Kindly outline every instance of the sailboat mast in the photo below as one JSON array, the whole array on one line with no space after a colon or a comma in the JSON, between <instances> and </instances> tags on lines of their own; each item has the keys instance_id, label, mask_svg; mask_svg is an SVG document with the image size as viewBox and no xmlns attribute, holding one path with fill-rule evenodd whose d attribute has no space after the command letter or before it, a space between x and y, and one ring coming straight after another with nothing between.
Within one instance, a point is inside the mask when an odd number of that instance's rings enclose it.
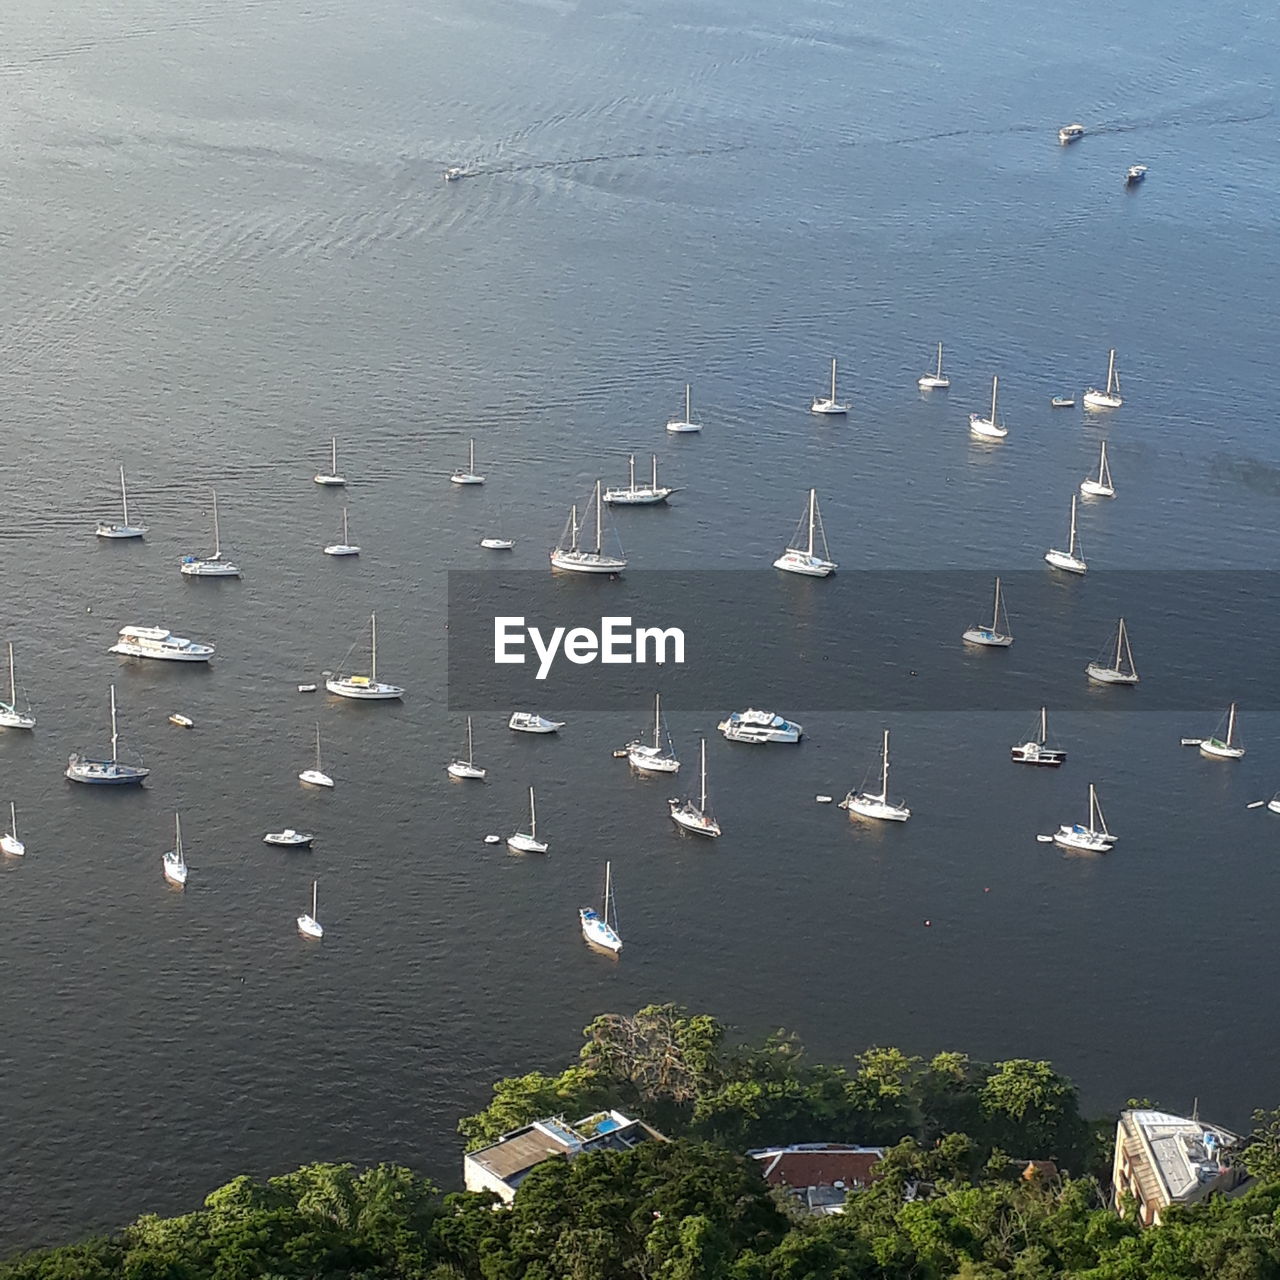
<instances>
[{"instance_id":1,"label":"sailboat mast","mask_svg":"<svg viewBox=\"0 0 1280 1280\"><path fill-rule=\"evenodd\" d=\"M1122 651L1125 641L1125 628L1124 619L1120 618L1118 626L1114 667L1117 671L1121 669L1121 663Z\"/></svg>"},{"instance_id":2,"label":"sailboat mast","mask_svg":"<svg viewBox=\"0 0 1280 1280\"><path fill-rule=\"evenodd\" d=\"M700 802L699 806L701 813L705 816L707 801L706 774L706 741L704 737L701 741L701 769Z\"/></svg>"},{"instance_id":3,"label":"sailboat mast","mask_svg":"<svg viewBox=\"0 0 1280 1280\"><path fill-rule=\"evenodd\" d=\"M889 769L889 730L886 728L883 735L882 756L882 788L881 799L887 801L887 781Z\"/></svg>"},{"instance_id":4,"label":"sailboat mast","mask_svg":"<svg viewBox=\"0 0 1280 1280\"><path fill-rule=\"evenodd\" d=\"M808 519L808 538L807 555L812 558L814 554L814 540L816 516L816 489L811 488L809 496Z\"/></svg>"},{"instance_id":5,"label":"sailboat mast","mask_svg":"<svg viewBox=\"0 0 1280 1280\"><path fill-rule=\"evenodd\" d=\"M313 881L313 892L312 911L311 915L313 920L317 919L318 892L318 881Z\"/></svg>"},{"instance_id":6,"label":"sailboat mast","mask_svg":"<svg viewBox=\"0 0 1280 1280\"><path fill-rule=\"evenodd\" d=\"M609 927L610 921L611 879L611 862L606 861L606 879L602 913L605 925Z\"/></svg>"},{"instance_id":7,"label":"sailboat mast","mask_svg":"<svg viewBox=\"0 0 1280 1280\"><path fill-rule=\"evenodd\" d=\"M629 456L629 488L633 493L635 490L635 461L634 454Z\"/></svg>"},{"instance_id":8,"label":"sailboat mast","mask_svg":"<svg viewBox=\"0 0 1280 1280\"><path fill-rule=\"evenodd\" d=\"M12 642L8 643L8 651L10 671L10 704L16 711L16 686L14 662L14 654Z\"/></svg>"},{"instance_id":9,"label":"sailboat mast","mask_svg":"<svg viewBox=\"0 0 1280 1280\"><path fill-rule=\"evenodd\" d=\"M657 462L656 453L652 455L652 466L651 489L656 491L657 487Z\"/></svg>"},{"instance_id":10,"label":"sailboat mast","mask_svg":"<svg viewBox=\"0 0 1280 1280\"><path fill-rule=\"evenodd\" d=\"M536 814L534 789L531 785L529 789L530 813L530 834L532 838L536 840Z\"/></svg>"},{"instance_id":11,"label":"sailboat mast","mask_svg":"<svg viewBox=\"0 0 1280 1280\"><path fill-rule=\"evenodd\" d=\"M943 344L939 341L937 349L937 357L936 376L940 379L942 375L942 364Z\"/></svg>"},{"instance_id":12,"label":"sailboat mast","mask_svg":"<svg viewBox=\"0 0 1280 1280\"><path fill-rule=\"evenodd\" d=\"M830 398L833 403L836 399L836 369L837 365L836 358L833 357L832 362L831 393Z\"/></svg>"},{"instance_id":13,"label":"sailboat mast","mask_svg":"<svg viewBox=\"0 0 1280 1280\"><path fill-rule=\"evenodd\" d=\"M469 459L468 470L470 474L474 474L475 470L474 459L474 440L472 437L469 442Z\"/></svg>"},{"instance_id":14,"label":"sailboat mast","mask_svg":"<svg viewBox=\"0 0 1280 1280\"><path fill-rule=\"evenodd\" d=\"M316 772L322 772L321 761L320 726L316 721L315 747L316 745Z\"/></svg>"},{"instance_id":15,"label":"sailboat mast","mask_svg":"<svg viewBox=\"0 0 1280 1280\"><path fill-rule=\"evenodd\" d=\"M468 715L467 720L467 765L473 764L472 718Z\"/></svg>"},{"instance_id":16,"label":"sailboat mast","mask_svg":"<svg viewBox=\"0 0 1280 1280\"><path fill-rule=\"evenodd\" d=\"M336 435L331 442L331 475L337 475L336 450Z\"/></svg>"},{"instance_id":17,"label":"sailboat mast","mask_svg":"<svg viewBox=\"0 0 1280 1280\"><path fill-rule=\"evenodd\" d=\"M1076 558L1077 552L1076 542L1077 538L1077 505L1076 498L1073 494L1071 501L1070 534L1069 555Z\"/></svg>"},{"instance_id":18,"label":"sailboat mast","mask_svg":"<svg viewBox=\"0 0 1280 1280\"><path fill-rule=\"evenodd\" d=\"M1108 485L1107 448L1105 439L1101 444L1099 475L1099 485Z\"/></svg>"},{"instance_id":19,"label":"sailboat mast","mask_svg":"<svg viewBox=\"0 0 1280 1280\"><path fill-rule=\"evenodd\" d=\"M128 528L129 520L127 502L127 493L124 468L121 465L120 472L122 501L123 523Z\"/></svg>"},{"instance_id":20,"label":"sailboat mast","mask_svg":"<svg viewBox=\"0 0 1280 1280\"><path fill-rule=\"evenodd\" d=\"M1227 736L1226 742L1228 746L1233 745L1233 739L1236 717L1236 705L1234 702L1230 704L1228 721Z\"/></svg>"},{"instance_id":21,"label":"sailboat mast","mask_svg":"<svg viewBox=\"0 0 1280 1280\"><path fill-rule=\"evenodd\" d=\"M212 491L214 533L214 552L213 559L217 560L220 556L220 534L218 510L216 490Z\"/></svg>"},{"instance_id":22,"label":"sailboat mast","mask_svg":"<svg viewBox=\"0 0 1280 1280\"><path fill-rule=\"evenodd\" d=\"M997 401L998 379L998 375L994 375L993 379L992 402L990 420L993 427L996 425Z\"/></svg>"},{"instance_id":23,"label":"sailboat mast","mask_svg":"<svg viewBox=\"0 0 1280 1280\"><path fill-rule=\"evenodd\" d=\"M686 406L685 419L686 423L691 422L691 385L686 383L686 394L685 398Z\"/></svg>"},{"instance_id":24,"label":"sailboat mast","mask_svg":"<svg viewBox=\"0 0 1280 1280\"><path fill-rule=\"evenodd\" d=\"M343 509L343 546L349 545L348 522L348 510L345 506Z\"/></svg>"},{"instance_id":25,"label":"sailboat mast","mask_svg":"<svg viewBox=\"0 0 1280 1280\"><path fill-rule=\"evenodd\" d=\"M1040 717L1040 745L1047 745L1047 707L1042 707Z\"/></svg>"},{"instance_id":26,"label":"sailboat mast","mask_svg":"<svg viewBox=\"0 0 1280 1280\"><path fill-rule=\"evenodd\" d=\"M1107 394L1110 395L1114 393L1115 374L1115 349L1110 349L1109 356L1109 362L1107 384Z\"/></svg>"},{"instance_id":27,"label":"sailboat mast","mask_svg":"<svg viewBox=\"0 0 1280 1280\"><path fill-rule=\"evenodd\" d=\"M179 862L184 862L180 823L180 815L175 812L175 850L178 855Z\"/></svg>"},{"instance_id":28,"label":"sailboat mast","mask_svg":"<svg viewBox=\"0 0 1280 1280\"><path fill-rule=\"evenodd\" d=\"M995 580L993 611L993 619L991 629L993 633L998 633L999 621L1000 599L1000 580L997 576Z\"/></svg>"},{"instance_id":29,"label":"sailboat mast","mask_svg":"<svg viewBox=\"0 0 1280 1280\"><path fill-rule=\"evenodd\" d=\"M660 749L661 744L660 739L660 693L655 693L655 715L654 738L654 745L655 751Z\"/></svg>"},{"instance_id":30,"label":"sailboat mast","mask_svg":"<svg viewBox=\"0 0 1280 1280\"><path fill-rule=\"evenodd\" d=\"M117 729L116 704L114 689L114 684L110 688L110 700L112 759L113 764L117 762L117 744L118 740Z\"/></svg>"},{"instance_id":31,"label":"sailboat mast","mask_svg":"<svg viewBox=\"0 0 1280 1280\"><path fill-rule=\"evenodd\" d=\"M377 656L377 647L376 614L371 612L371 665L370 680L376 682L377 672L376 666Z\"/></svg>"},{"instance_id":32,"label":"sailboat mast","mask_svg":"<svg viewBox=\"0 0 1280 1280\"><path fill-rule=\"evenodd\" d=\"M15 841L19 839L19 834L17 830L16 817L16 806L15 802L11 801L11 833Z\"/></svg>"},{"instance_id":33,"label":"sailboat mast","mask_svg":"<svg viewBox=\"0 0 1280 1280\"><path fill-rule=\"evenodd\" d=\"M595 491L596 540L595 551L596 555L600 555L602 550L602 495L601 482L597 480Z\"/></svg>"}]
</instances>

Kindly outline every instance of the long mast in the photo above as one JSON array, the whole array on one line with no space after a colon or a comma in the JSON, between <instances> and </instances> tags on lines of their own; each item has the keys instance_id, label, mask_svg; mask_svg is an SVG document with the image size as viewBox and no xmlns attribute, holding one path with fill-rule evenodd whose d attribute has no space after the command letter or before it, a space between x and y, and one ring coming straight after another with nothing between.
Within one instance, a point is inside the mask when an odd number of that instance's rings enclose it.
<instances>
[{"instance_id":1,"label":"long mast","mask_svg":"<svg viewBox=\"0 0 1280 1280\"><path fill-rule=\"evenodd\" d=\"M12 708L16 710L16 685L15 676L13 644L9 641L8 650L10 673L10 704Z\"/></svg>"},{"instance_id":2,"label":"long mast","mask_svg":"<svg viewBox=\"0 0 1280 1280\"><path fill-rule=\"evenodd\" d=\"M534 789L531 785L529 789L530 813L530 834L532 839L536 840L536 814Z\"/></svg>"},{"instance_id":3,"label":"long mast","mask_svg":"<svg viewBox=\"0 0 1280 1280\"><path fill-rule=\"evenodd\" d=\"M611 862L606 861L606 880L602 912L605 925L610 926L611 881Z\"/></svg>"},{"instance_id":4,"label":"long mast","mask_svg":"<svg viewBox=\"0 0 1280 1280\"><path fill-rule=\"evenodd\" d=\"M836 370L837 364L836 359L833 356L832 363L831 394L830 398L833 403L836 401Z\"/></svg>"},{"instance_id":5,"label":"long mast","mask_svg":"<svg viewBox=\"0 0 1280 1280\"><path fill-rule=\"evenodd\" d=\"M1047 707L1042 706L1040 716L1040 745L1047 745Z\"/></svg>"},{"instance_id":6,"label":"long mast","mask_svg":"<svg viewBox=\"0 0 1280 1280\"><path fill-rule=\"evenodd\" d=\"M886 727L883 734L882 757L882 784L881 801L887 801L887 783L889 768L889 732Z\"/></svg>"},{"instance_id":7,"label":"long mast","mask_svg":"<svg viewBox=\"0 0 1280 1280\"><path fill-rule=\"evenodd\" d=\"M316 722L316 733L315 737L316 755L316 772L322 772L320 734L320 727L318 722Z\"/></svg>"},{"instance_id":8,"label":"long mast","mask_svg":"<svg viewBox=\"0 0 1280 1280\"><path fill-rule=\"evenodd\" d=\"M995 580L993 611L993 618L991 630L994 634L998 634L999 622L1000 600L1000 594L1001 586L999 576Z\"/></svg>"},{"instance_id":9,"label":"long mast","mask_svg":"<svg viewBox=\"0 0 1280 1280\"><path fill-rule=\"evenodd\" d=\"M318 881L313 881L313 886L312 909L311 916L313 921L317 921L318 891Z\"/></svg>"},{"instance_id":10,"label":"long mast","mask_svg":"<svg viewBox=\"0 0 1280 1280\"><path fill-rule=\"evenodd\" d=\"M1107 447L1105 439L1101 445L1098 485L1111 488L1109 470L1107 460Z\"/></svg>"},{"instance_id":11,"label":"long mast","mask_svg":"<svg viewBox=\"0 0 1280 1280\"><path fill-rule=\"evenodd\" d=\"M468 470L469 474L475 474L474 455L474 438L469 439L469 459Z\"/></svg>"},{"instance_id":12,"label":"long mast","mask_svg":"<svg viewBox=\"0 0 1280 1280\"><path fill-rule=\"evenodd\" d=\"M654 747L655 751L659 750L661 745L660 736L660 693L655 693L655 715L654 738Z\"/></svg>"},{"instance_id":13,"label":"long mast","mask_svg":"<svg viewBox=\"0 0 1280 1280\"><path fill-rule=\"evenodd\" d=\"M332 438L331 447L331 475L337 475L336 450L336 436Z\"/></svg>"},{"instance_id":14,"label":"long mast","mask_svg":"<svg viewBox=\"0 0 1280 1280\"><path fill-rule=\"evenodd\" d=\"M1108 395L1113 395L1115 388L1115 349L1110 349L1107 383L1106 391Z\"/></svg>"},{"instance_id":15,"label":"long mast","mask_svg":"<svg viewBox=\"0 0 1280 1280\"><path fill-rule=\"evenodd\" d=\"M120 467L120 474L122 501L123 523L125 527L129 527L129 519L127 501L127 492L125 480L125 473L122 464Z\"/></svg>"},{"instance_id":16,"label":"long mast","mask_svg":"<svg viewBox=\"0 0 1280 1280\"><path fill-rule=\"evenodd\" d=\"M218 510L216 490L212 490L214 536L214 554L212 558L216 560L220 558L220 534Z\"/></svg>"},{"instance_id":17,"label":"long mast","mask_svg":"<svg viewBox=\"0 0 1280 1280\"><path fill-rule=\"evenodd\" d=\"M706 741L704 737L701 741L701 768L700 811L705 818L707 803L706 768Z\"/></svg>"},{"instance_id":18,"label":"long mast","mask_svg":"<svg viewBox=\"0 0 1280 1280\"><path fill-rule=\"evenodd\" d=\"M943 344L939 341L937 349L937 356L936 377L942 378L942 364Z\"/></svg>"},{"instance_id":19,"label":"long mast","mask_svg":"<svg viewBox=\"0 0 1280 1280\"><path fill-rule=\"evenodd\" d=\"M816 489L811 488L809 496L808 519L808 540L807 553L810 558L814 556L814 540L816 516Z\"/></svg>"},{"instance_id":20,"label":"long mast","mask_svg":"<svg viewBox=\"0 0 1280 1280\"><path fill-rule=\"evenodd\" d=\"M596 538L595 555L600 556L602 549L602 496L601 481L597 480L595 492Z\"/></svg>"},{"instance_id":21,"label":"long mast","mask_svg":"<svg viewBox=\"0 0 1280 1280\"><path fill-rule=\"evenodd\" d=\"M175 812L175 850L180 865L185 865L182 842L180 823L180 815Z\"/></svg>"},{"instance_id":22,"label":"long mast","mask_svg":"<svg viewBox=\"0 0 1280 1280\"><path fill-rule=\"evenodd\" d=\"M472 718L468 715L467 720L467 752L466 763L469 765L473 764L472 722Z\"/></svg>"},{"instance_id":23,"label":"long mast","mask_svg":"<svg viewBox=\"0 0 1280 1280\"><path fill-rule=\"evenodd\" d=\"M1230 706L1229 711L1226 744L1232 747L1236 718L1236 705L1234 702Z\"/></svg>"},{"instance_id":24,"label":"long mast","mask_svg":"<svg viewBox=\"0 0 1280 1280\"><path fill-rule=\"evenodd\" d=\"M1073 494L1071 501L1070 536L1069 550L1068 554L1074 558L1078 558L1077 553L1077 505L1076 498Z\"/></svg>"},{"instance_id":25,"label":"long mast","mask_svg":"<svg viewBox=\"0 0 1280 1280\"><path fill-rule=\"evenodd\" d=\"M992 401L990 419L992 426L996 426L997 401L998 379L998 375L993 375Z\"/></svg>"},{"instance_id":26,"label":"long mast","mask_svg":"<svg viewBox=\"0 0 1280 1280\"><path fill-rule=\"evenodd\" d=\"M634 454L629 456L629 489L633 494L636 488L635 481L635 461Z\"/></svg>"},{"instance_id":27,"label":"long mast","mask_svg":"<svg viewBox=\"0 0 1280 1280\"><path fill-rule=\"evenodd\" d=\"M344 546L349 545L348 522L348 510L345 506L343 509L343 534L342 541Z\"/></svg>"},{"instance_id":28,"label":"long mast","mask_svg":"<svg viewBox=\"0 0 1280 1280\"><path fill-rule=\"evenodd\" d=\"M376 662L377 660L377 646L376 613L371 613L371 666L370 677L371 681L376 682L377 674Z\"/></svg>"},{"instance_id":29,"label":"long mast","mask_svg":"<svg viewBox=\"0 0 1280 1280\"><path fill-rule=\"evenodd\" d=\"M110 688L110 700L112 759L113 764L117 762L117 743L118 739L117 730L116 703L115 699L114 684Z\"/></svg>"},{"instance_id":30,"label":"long mast","mask_svg":"<svg viewBox=\"0 0 1280 1280\"><path fill-rule=\"evenodd\" d=\"M691 422L691 385L686 383L686 391L685 400L686 406L685 419L686 423Z\"/></svg>"},{"instance_id":31,"label":"long mast","mask_svg":"<svg viewBox=\"0 0 1280 1280\"><path fill-rule=\"evenodd\" d=\"M15 841L19 841L19 835L16 822L16 805L14 801L11 801L11 833Z\"/></svg>"},{"instance_id":32,"label":"long mast","mask_svg":"<svg viewBox=\"0 0 1280 1280\"><path fill-rule=\"evenodd\" d=\"M651 489L656 491L657 487L657 462L656 453L652 455L652 470Z\"/></svg>"}]
</instances>

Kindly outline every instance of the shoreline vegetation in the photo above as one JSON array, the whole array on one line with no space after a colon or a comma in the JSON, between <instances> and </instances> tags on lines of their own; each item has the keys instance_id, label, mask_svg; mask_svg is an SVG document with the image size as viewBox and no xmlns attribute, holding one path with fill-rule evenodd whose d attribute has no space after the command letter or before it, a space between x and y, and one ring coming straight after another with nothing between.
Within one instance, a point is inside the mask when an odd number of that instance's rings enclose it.
<instances>
[{"instance_id":1,"label":"shoreline vegetation","mask_svg":"<svg viewBox=\"0 0 1280 1280\"><path fill-rule=\"evenodd\" d=\"M470 1151L534 1120L613 1107L642 1117L672 1140L542 1162L525 1177L510 1208L498 1208L489 1194L449 1193L404 1167L314 1164L262 1182L243 1175L210 1193L200 1209L168 1219L148 1214L113 1234L0 1262L0 1280L251 1280L258 1277L369 1280L847 1280L1147 1280L1248 1280L1280 1276L1280 1112L1255 1112L1256 1130L1235 1155L1255 1178L1241 1192L1190 1208L1171 1207L1162 1225L1145 1229L1110 1208L1107 1181L1114 1121L1081 1117L1075 1087L1046 1062L1019 1058L989 1065L949 1051L925 1060L888 1047L868 1048L847 1067L809 1062L797 1037L780 1031L757 1043L735 1043L718 1020L671 1005L653 1005L630 1015L603 1014L586 1028L579 1059L557 1074L532 1073L497 1081L490 1104L458 1125ZM844 1213L811 1217L766 1185L748 1149L809 1142L852 1143L886 1147L872 1184L847 1196Z\"/></svg>"}]
</instances>

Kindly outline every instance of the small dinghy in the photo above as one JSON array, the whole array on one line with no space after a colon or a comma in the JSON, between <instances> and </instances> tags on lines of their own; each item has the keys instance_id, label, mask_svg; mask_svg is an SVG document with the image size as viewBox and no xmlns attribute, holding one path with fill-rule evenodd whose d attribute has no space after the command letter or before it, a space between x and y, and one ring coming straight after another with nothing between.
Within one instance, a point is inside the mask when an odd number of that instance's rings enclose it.
<instances>
[{"instance_id":1,"label":"small dinghy","mask_svg":"<svg viewBox=\"0 0 1280 1280\"><path fill-rule=\"evenodd\" d=\"M496 538L490 537L481 539L479 544L482 548L496 550L512 550L515 544L514 540L498 537Z\"/></svg>"},{"instance_id":2,"label":"small dinghy","mask_svg":"<svg viewBox=\"0 0 1280 1280\"><path fill-rule=\"evenodd\" d=\"M1053 396L1050 401L1051 408L1061 408L1074 407L1076 403L1075 397L1070 396Z\"/></svg>"},{"instance_id":3,"label":"small dinghy","mask_svg":"<svg viewBox=\"0 0 1280 1280\"><path fill-rule=\"evenodd\" d=\"M169 722L175 725L188 728L193 727L194 722L191 718L179 713L174 713L168 716Z\"/></svg>"},{"instance_id":4,"label":"small dinghy","mask_svg":"<svg viewBox=\"0 0 1280 1280\"><path fill-rule=\"evenodd\" d=\"M318 686L312 682L307 684L299 684L296 690L300 693L316 692Z\"/></svg>"}]
</instances>

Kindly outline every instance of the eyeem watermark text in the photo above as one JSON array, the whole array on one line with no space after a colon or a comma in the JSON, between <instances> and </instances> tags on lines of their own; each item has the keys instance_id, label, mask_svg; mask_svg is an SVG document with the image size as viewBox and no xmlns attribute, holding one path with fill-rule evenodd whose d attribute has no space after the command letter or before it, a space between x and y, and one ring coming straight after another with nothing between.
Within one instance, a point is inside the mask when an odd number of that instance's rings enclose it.
<instances>
[{"instance_id":1,"label":"eyeem watermark text","mask_svg":"<svg viewBox=\"0 0 1280 1280\"><path fill-rule=\"evenodd\" d=\"M570 627L556 626L545 636L540 628L527 626L525 616L494 616L494 662L498 664L525 664L527 640L539 661L536 679L544 681L559 655L578 666L594 663L625 665L653 663L663 665L669 662L682 665L685 661L685 634L681 628L634 627L631 616L602 616L598 630L583 626Z\"/></svg>"}]
</instances>

